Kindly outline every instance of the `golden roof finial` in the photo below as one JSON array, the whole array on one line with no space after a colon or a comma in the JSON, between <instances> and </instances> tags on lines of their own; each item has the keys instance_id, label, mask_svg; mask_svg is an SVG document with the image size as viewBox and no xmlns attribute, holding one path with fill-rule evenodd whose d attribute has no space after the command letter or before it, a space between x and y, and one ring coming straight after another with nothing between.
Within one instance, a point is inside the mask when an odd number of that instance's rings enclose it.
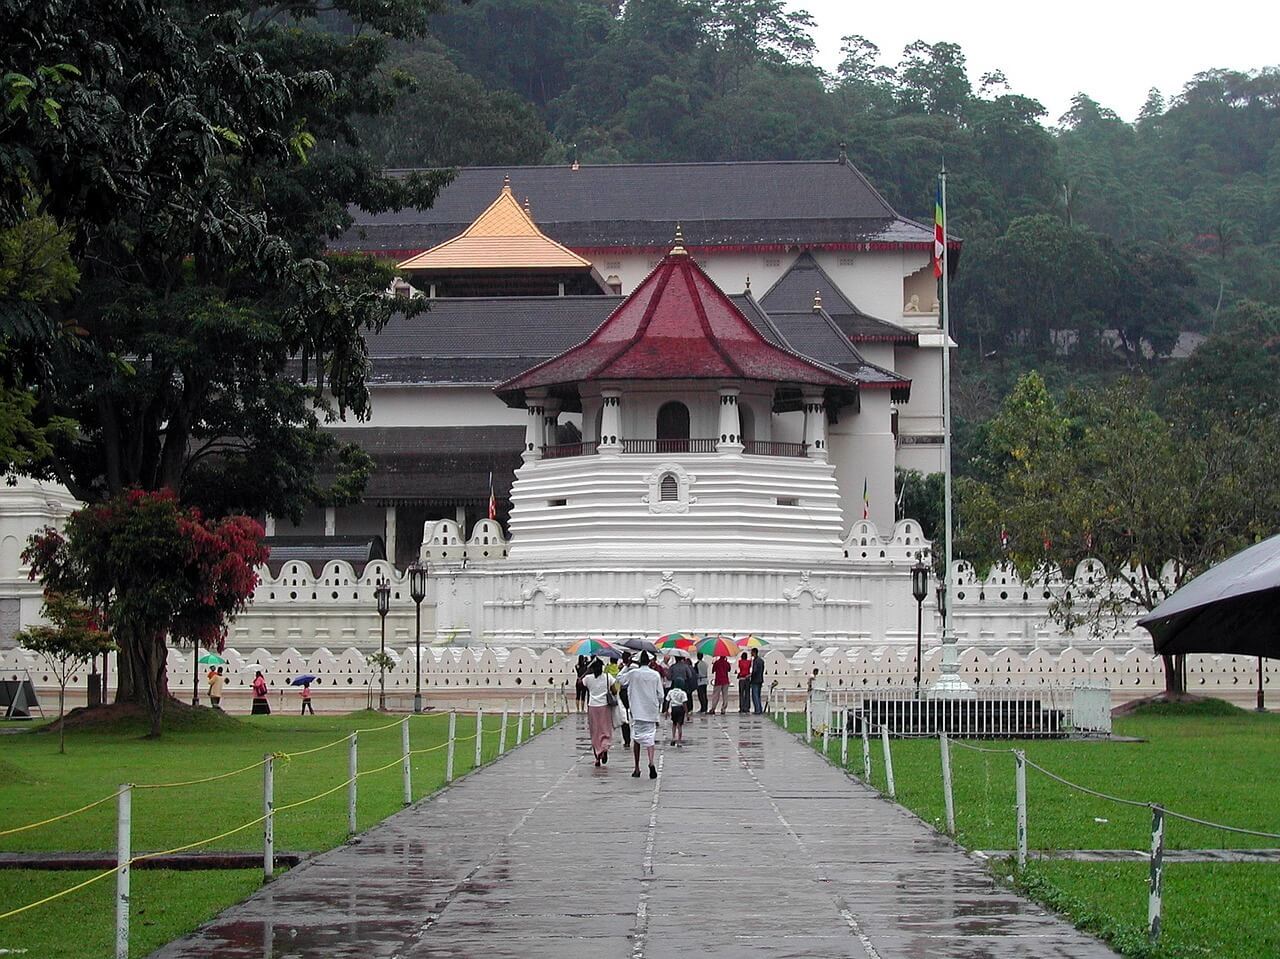
<instances>
[{"instance_id":1,"label":"golden roof finial","mask_svg":"<svg viewBox=\"0 0 1280 959\"><path fill-rule=\"evenodd\" d=\"M504 177L502 191L507 194L511 194L511 180L509 174L504 174Z\"/></svg>"},{"instance_id":2,"label":"golden roof finial","mask_svg":"<svg viewBox=\"0 0 1280 959\"><path fill-rule=\"evenodd\" d=\"M684 241L681 224L677 222L674 239L674 244L670 252L671 255L687 255L687 251L683 245Z\"/></svg>"},{"instance_id":3,"label":"golden roof finial","mask_svg":"<svg viewBox=\"0 0 1280 959\"><path fill-rule=\"evenodd\" d=\"M748 274L745 281L745 290L744 292L749 294L751 291L751 280Z\"/></svg>"},{"instance_id":4,"label":"golden roof finial","mask_svg":"<svg viewBox=\"0 0 1280 959\"><path fill-rule=\"evenodd\" d=\"M820 291L815 291L812 310L816 312L822 309L822 300Z\"/></svg>"},{"instance_id":5,"label":"golden roof finial","mask_svg":"<svg viewBox=\"0 0 1280 959\"><path fill-rule=\"evenodd\" d=\"M531 215L531 210L530 199L528 195L524 199L523 208L526 215Z\"/></svg>"}]
</instances>

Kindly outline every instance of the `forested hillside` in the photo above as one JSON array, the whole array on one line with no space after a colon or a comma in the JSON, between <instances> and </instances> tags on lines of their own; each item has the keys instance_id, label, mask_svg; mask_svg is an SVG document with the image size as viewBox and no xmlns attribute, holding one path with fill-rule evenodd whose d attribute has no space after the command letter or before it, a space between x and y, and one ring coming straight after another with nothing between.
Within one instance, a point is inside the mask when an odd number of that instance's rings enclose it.
<instances>
[{"instance_id":1,"label":"forested hillside","mask_svg":"<svg viewBox=\"0 0 1280 959\"><path fill-rule=\"evenodd\" d=\"M1130 124L1082 91L1064 117L1048 117L1039 102L1010 88L999 72L972 78L960 47L944 41L913 43L890 68L869 38L845 37L843 62L834 76L814 66L813 20L775 0L473 0L431 20L434 40L401 50L394 64L415 87L396 111L366 128L377 157L395 166L503 163L774 159L834 157L844 142L851 159L903 214L930 219L935 175L944 159L949 172L951 228L965 240L952 311L962 345L989 359L990 373L1044 365L1091 371L1156 366L1184 331L1208 331L1241 298L1273 302L1280 291L1280 69L1222 69L1198 75L1168 101L1154 90L1136 122ZM1002 393L1008 378L969 392L980 416L983 396Z\"/></svg>"}]
</instances>

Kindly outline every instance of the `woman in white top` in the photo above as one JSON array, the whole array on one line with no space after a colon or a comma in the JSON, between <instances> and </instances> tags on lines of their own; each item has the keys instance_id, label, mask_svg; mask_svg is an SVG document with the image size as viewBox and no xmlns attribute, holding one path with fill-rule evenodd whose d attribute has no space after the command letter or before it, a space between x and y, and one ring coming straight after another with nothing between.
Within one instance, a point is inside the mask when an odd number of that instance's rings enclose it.
<instances>
[{"instance_id":1,"label":"woman in white top","mask_svg":"<svg viewBox=\"0 0 1280 959\"><path fill-rule=\"evenodd\" d=\"M613 724L613 709L608 700L613 680L611 676L604 672L602 663L598 658L591 662L589 672L582 679L588 695L587 704L588 727L596 766L608 763L608 748L611 744Z\"/></svg>"}]
</instances>

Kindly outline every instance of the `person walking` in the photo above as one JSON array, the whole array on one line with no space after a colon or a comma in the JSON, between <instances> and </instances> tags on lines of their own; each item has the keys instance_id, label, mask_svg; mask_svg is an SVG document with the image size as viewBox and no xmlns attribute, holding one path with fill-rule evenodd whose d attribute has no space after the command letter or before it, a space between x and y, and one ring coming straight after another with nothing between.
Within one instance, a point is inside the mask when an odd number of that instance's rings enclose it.
<instances>
[{"instance_id":1,"label":"person walking","mask_svg":"<svg viewBox=\"0 0 1280 959\"><path fill-rule=\"evenodd\" d=\"M212 707L216 709L220 709L220 702L225 681L225 677L223 673L223 667L219 666L214 670L211 670L209 678L209 696Z\"/></svg>"},{"instance_id":2,"label":"person walking","mask_svg":"<svg viewBox=\"0 0 1280 959\"><path fill-rule=\"evenodd\" d=\"M583 680L587 672L587 657L579 655L575 668L576 679L575 684L575 694L576 710L580 713L585 710L587 693Z\"/></svg>"},{"instance_id":3,"label":"person walking","mask_svg":"<svg viewBox=\"0 0 1280 959\"><path fill-rule=\"evenodd\" d=\"M671 691L678 689L685 694L686 717L691 706L698 682L697 670L691 661L684 657L680 657L672 667L671 676ZM669 705L671 701L669 696Z\"/></svg>"},{"instance_id":4,"label":"person walking","mask_svg":"<svg viewBox=\"0 0 1280 959\"><path fill-rule=\"evenodd\" d=\"M662 700L662 679L650 660L648 653L641 653L640 668L631 671L621 678L627 687L632 725L632 743L634 762L633 778L640 776L640 751L642 746L646 748L650 779L657 779L657 771L654 758L656 734Z\"/></svg>"},{"instance_id":5,"label":"person walking","mask_svg":"<svg viewBox=\"0 0 1280 959\"><path fill-rule=\"evenodd\" d=\"M582 679L587 692L587 711L588 725L596 767L608 763L608 749L611 744L613 723L613 707L609 701L611 693L612 677L605 674L602 662L598 658L592 660L588 672Z\"/></svg>"},{"instance_id":6,"label":"person walking","mask_svg":"<svg viewBox=\"0 0 1280 959\"><path fill-rule=\"evenodd\" d=\"M268 688L267 683L261 671L257 671L252 684L253 697L251 711L252 715L266 715L271 713L268 697Z\"/></svg>"},{"instance_id":7,"label":"person walking","mask_svg":"<svg viewBox=\"0 0 1280 959\"><path fill-rule=\"evenodd\" d=\"M755 714L763 714L762 695L762 690L765 677L765 664L763 659L759 654L759 648L751 649L750 692L752 709Z\"/></svg>"},{"instance_id":8,"label":"person walking","mask_svg":"<svg viewBox=\"0 0 1280 959\"><path fill-rule=\"evenodd\" d=\"M629 694L625 680L625 676L639 667L632 660L631 653L624 653L622 659L617 679L619 709L615 711L622 733L624 750L631 747L631 734Z\"/></svg>"},{"instance_id":9,"label":"person walking","mask_svg":"<svg viewBox=\"0 0 1280 959\"><path fill-rule=\"evenodd\" d=\"M672 736L671 745L683 748L683 736L684 724L690 700L684 688L674 685L668 694L669 704L669 710L672 726Z\"/></svg>"},{"instance_id":10,"label":"person walking","mask_svg":"<svg viewBox=\"0 0 1280 959\"><path fill-rule=\"evenodd\" d=\"M673 665L673 657L668 652L663 658L661 662L655 659L652 665L653 669L658 672L662 682L662 693L661 710L663 715L667 715L668 707L667 695L672 685L671 676L671 669Z\"/></svg>"},{"instance_id":11,"label":"person walking","mask_svg":"<svg viewBox=\"0 0 1280 959\"><path fill-rule=\"evenodd\" d=\"M699 704L699 714L706 714L708 710L708 691L709 665L700 651L697 655L696 669L697 673L697 696Z\"/></svg>"},{"instance_id":12,"label":"person walking","mask_svg":"<svg viewBox=\"0 0 1280 959\"><path fill-rule=\"evenodd\" d=\"M749 661L747 652L743 651L740 656L737 665L738 690L739 694L739 713L750 713L750 685L751 665Z\"/></svg>"},{"instance_id":13,"label":"person walking","mask_svg":"<svg viewBox=\"0 0 1280 959\"><path fill-rule=\"evenodd\" d=\"M718 656L714 661L711 672L713 680L710 711L713 715L717 710L718 703L720 715L724 715L727 707L731 667L730 661L724 656Z\"/></svg>"},{"instance_id":14,"label":"person walking","mask_svg":"<svg viewBox=\"0 0 1280 959\"><path fill-rule=\"evenodd\" d=\"M312 703L311 696L310 683L303 683L301 691L301 711L300 715L306 715L309 711L314 717L314 709Z\"/></svg>"}]
</instances>

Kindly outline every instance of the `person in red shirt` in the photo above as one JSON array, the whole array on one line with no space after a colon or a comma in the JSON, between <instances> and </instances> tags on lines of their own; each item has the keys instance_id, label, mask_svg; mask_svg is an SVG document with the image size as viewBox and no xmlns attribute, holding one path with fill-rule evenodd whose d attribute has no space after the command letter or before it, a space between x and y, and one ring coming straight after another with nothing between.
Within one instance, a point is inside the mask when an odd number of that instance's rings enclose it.
<instances>
[{"instance_id":1,"label":"person in red shirt","mask_svg":"<svg viewBox=\"0 0 1280 959\"><path fill-rule=\"evenodd\" d=\"M744 713L749 713L751 709L750 698L750 686L751 666L747 652L743 650L737 664L737 671L739 691L739 712Z\"/></svg>"},{"instance_id":2,"label":"person in red shirt","mask_svg":"<svg viewBox=\"0 0 1280 959\"><path fill-rule=\"evenodd\" d=\"M711 668L713 680L712 693L710 704L710 711L713 715L717 710L718 703L721 716L725 714L727 705L731 666L729 660L723 656L719 656L714 661Z\"/></svg>"}]
</instances>

